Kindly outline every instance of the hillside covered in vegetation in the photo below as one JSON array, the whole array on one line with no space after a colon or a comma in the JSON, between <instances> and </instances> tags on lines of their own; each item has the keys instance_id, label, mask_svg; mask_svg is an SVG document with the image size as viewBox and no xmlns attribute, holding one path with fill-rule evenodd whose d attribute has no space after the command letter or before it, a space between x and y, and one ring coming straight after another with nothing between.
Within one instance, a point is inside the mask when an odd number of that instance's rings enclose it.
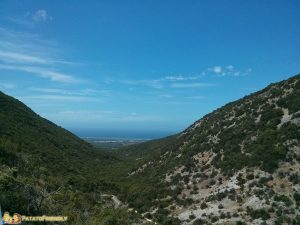
<instances>
[{"instance_id":1,"label":"hillside covered in vegetation","mask_svg":"<svg viewBox=\"0 0 300 225\"><path fill-rule=\"evenodd\" d=\"M300 188L300 163L300 74L287 80L273 84L260 91L228 104L203 117L178 135L156 141L150 142L120 150L117 154L140 161L140 165L127 173L127 180L132 181L128 187L130 195L126 199L132 206L136 208L147 217L163 224L285 224L299 224Z\"/></svg>"},{"instance_id":2,"label":"hillside covered in vegetation","mask_svg":"<svg viewBox=\"0 0 300 225\"><path fill-rule=\"evenodd\" d=\"M232 224L300 224L300 176L300 74L287 80L270 85L264 89L224 106L205 116L179 134L161 139L130 146L111 151L95 149L89 144L47 120L40 117L18 100L0 93L0 201L3 211L17 212L29 215L66 215L71 218L66 224L154 224Z\"/></svg>"},{"instance_id":3,"label":"hillside covered in vegetation","mask_svg":"<svg viewBox=\"0 0 300 225\"><path fill-rule=\"evenodd\" d=\"M3 211L25 215L62 215L69 216L68 224L110 224L120 222L125 223L136 220L126 211L121 209L115 209L109 194L120 191L113 183L104 181L103 170L115 162L119 162L117 158L103 152L94 150L91 145L64 129L39 116L21 102L0 92L0 198L0 203Z\"/></svg>"}]
</instances>

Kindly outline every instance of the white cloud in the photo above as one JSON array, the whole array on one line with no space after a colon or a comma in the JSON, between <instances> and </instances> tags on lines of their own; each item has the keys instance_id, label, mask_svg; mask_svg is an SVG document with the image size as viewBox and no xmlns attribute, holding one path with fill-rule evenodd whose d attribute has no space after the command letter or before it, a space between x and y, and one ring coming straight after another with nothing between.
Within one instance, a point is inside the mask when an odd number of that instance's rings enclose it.
<instances>
[{"instance_id":1,"label":"white cloud","mask_svg":"<svg viewBox=\"0 0 300 225\"><path fill-rule=\"evenodd\" d=\"M87 102L102 103L106 101L110 97L106 90L83 89L68 89L52 88L48 88L32 87L28 89L31 94L18 97L23 101L28 104L33 105L44 105L45 103L50 104L54 104L62 106L65 106L66 103L81 103L83 104Z\"/></svg>"},{"instance_id":2,"label":"white cloud","mask_svg":"<svg viewBox=\"0 0 300 225\"><path fill-rule=\"evenodd\" d=\"M45 64L43 65L56 64L75 65L79 65L79 63L72 62L61 59L54 59L48 56L36 55L28 54L20 52L15 52L7 50L1 50L1 43L0 46L0 61L4 62L5 63L10 63L17 64L15 63L26 64Z\"/></svg>"},{"instance_id":3,"label":"white cloud","mask_svg":"<svg viewBox=\"0 0 300 225\"><path fill-rule=\"evenodd\" d=\"M31 87L33 88L29 88L29 90L37 92L45 93L50 94L70 95L73 96L96 96L107 97L111 95L111 91L103 89L104 90L98 90L92 89L86 88L88 89L79 89L71 90L52 88L41 88Z\"/></svg>"},{"instance_id":4,"label":"white cloud","mask_svg":"<svg viewBox=\"0 0 300 225\"><path fill-rule=\"evenodd\" d=\"M113 80L111 79L104 81L108 84L115 83L119 83L127 85L142 86L140 85L145 86L156 89L162 89L170 87L180 87L182 83L182 82L200 80L198 79L203 78L203 74L200 75L190 76L177 75L173 76L167 76L156 79L150 80ZM197 82L196 86L199 86L204 85Z\"/></svg>"},{"instance_id":5,"label":"white cloud","mask_svg":"<svg viewBox=\"0 0 300 225\"><path fill-rule=\"evenodd\" d=\"M61 55L62 51L62 47L58 43L54 41L42 39L36 34L10 30L0 27L0 51L7 53L11 53L33 57L42 59L48 62L49 60L53 63L55 62L59 62L62 57Z\"/></svg>"},{"instance_id":6,"label":"white cloud","mask_svg":"<svg viewBox=\"0 0 300 225\"><path fill-rule=\"evenodd\" d=\"M37 24L45 23L53 20L53 17L49 15L47 11L44 9L38 9L38 10L32 13L33 12L29 12L29 11L22 15L12 16L6 17L7 20L16 24L17 25L30 28L34 28Z\"/></svg>"},{"instance_id":7,"label":"white cloud","mask_svg":"<svg viewBox=\"0 0 300 225\"><path fill-rule=\"evenodd\" d=\"M163 121L163 118L159 116L155 115L140 115L136 113L123 114L119 112L108 110L68 110L66 111L61 111L57 113L53 114L47 114L45 115L49 118L53 118L58 121L65 121L63 122L70 121L78 121L88 123L94 123L92 124L99 123L107 123L116 122L120 123L137 122L135 123L144 122L152 122Z\"/></svg>"},{"instance_id":8,"label":"white cloud","mask_svg":"<svg viewBox=\"0 0 300 225\"><path fill-rule=\"evenodd\" d=\"M176 81L182 81L187 79L180 75L178 76L167 76L166 75L165 80Z\"/></svg>"},{"instance_id":9,"label":"white cloud","mask_svg":"<svg viewBox=\"0 0 300 225\"><path fill-rule=\"evenodd\" d=\"M33 91L46 93L57 94L70 94L72 93L68 91L63 89L46 88L45 88L28 88Z\"/></svg>"},{"instance_id":10,"label":"white cloud","mask_svg":"<svg viewBox=\"0 0 300 225\"><path fill-rule=\"evenodd\" d=\"M33 28L34 26L34 22L35 24L34 20L33 22L31 17L30 19L26 18L27 13L24 17L7 17L7 20L16 24L17 25L19 25L24 27Z\"/></svg>"},{"instance_id":11,"label":"white cloud","mask_svg":"<svg viewBox=\"0 0 300 225\"><path fill-rule=\"evenodd\" d=\"M83 82L83 80L81 80L77 79L70 75L54 71L47 69L49 68L36 67L28 66L24 66L6 65L0 64L0 69L13 70L25 72L33 74L42 78L47 78L53 81L65 83L76 83Z\"/></svg>"},{"instance_id":12,"label":"white cloud","mask_svg":"<svg viewBox=\"0 0 300 225\"><path fill-rule=\"evenodd\" d=\"M25 33L16 32L9 30L0 27L0 62L3 62L0 65L0 69L13 70L25 72L56 82L69 83L73 83L84 82L84 81L76 78L72 75L67 73L62 72L59 70L65 69L66 66L74 66L74 63L64 59L63 58L60 53L61 49L55 42L51 41L44 40L40 38L36 35Z\"/></svg>"},{"instance_id":13,"label":"white cloud","mask_svg":"<svg viewBox=\"0 0 300 225\"><path fill-rule=\"evenodd\" d=\"M146 86L157 89L161 89L165 87L164 86L161 82L162 81L156 80L148 80L143 82Z\"/></svg>"},{"instance_id":14,"label":"white cloud","mask_svg":"<svg viewBox=\"0 0 300 225\"><path fill-rule=\"evenodd\" d=\"M80 81L78 80L73 78L72 76L58 72L54 71L51 71L47 69L41 68L28 67L24 67L24 71L25 71L37 74L38 75L43 78L49 78L53 81L55 81L65 83L76 83Z\"/></svg>"},{"instance_id":15,"label":"white cloud","mask_svg":"<svg viewBox=\"0 0 300 225\"><path fill-rule=\"evenodd\" d=\"M215 66L214 65L213 70L216 74L220 74L222 71L222 67L220 66Z\"/></svg>"},{"instance_id":16,"label":"white cloud","mask_svg":"<svg viewBox=\"0 0 300 225\"><path fill-rule=\"evenodd\" d=\"M226 69L230 71L234 70L234 66L232 65L228 65L227 67L226 65Z\"/></svg>"},{"instance_id":17,"label":"white cloud","mask_svg":"<svg viewBox=\"0 0 300 225\"><path fill-rule=\"evenodd\" d=\"M213 73L217 76L219 77L230 76L235 76L235 77L248 75L249 74L253 71L252 70L251 68L244 70L240 70L235 67L236 66L230 65L228 65L224 67L220 66L215 66L211 68L208 68L207 71Z\"/></svg>"},{"instance_id":18,"label":"white cloud","mask_svg":"<svg viewBox=\"0 0 300 225\"><path fill-rule=\"evenodd\" d=\"M58 105L64 105L67 103L81 103L83 104L88 102L101 103L105 101L103 98L96 97L92 96L76 96L66 95L50 94L46 94L42 95L40 94L38 95L16 96L19 99L27 104L34 105L40 105L45 103L50 104L50 103L54 103Z\"/></svg>"},{"instance_id":19,"label":"white cloud","mask_svg":"<svg viewBox=\"0 0 300 225\"><path fill-rule=\"evenodd\" d=\"M32 19L36 22L46 22L49 18L47 11L43 9L41 9L37 10L32 16Z\"/></svg>"},{"instance_id":20,"label":"white cloud","mask_svg":"<svg viewBox=\"0 0 300 225\"><path fill-rule=\"evenodd\" d=\"M218 84L210 83L175 83L170 85L172 86L170 87L175 88L195 88L210 87L215 86Z\"/></svg>"},{"instance_id":21,"label":"white cloud","mask_svg":"<svg viewBox=\"0 0 300 225\"><path fill-rule=\"evenodd\" d=\"M203 74L195 76L185 76L181 75L173 76L167 76L163 79L161 80L170 81L184 81L193 80L197 80L201 78L202 76L203 78Z\"/></svg>"},{"instance_id":22,"label":"white cloud","mask_svg":"<svg viewBox=\"0 0 300 225\"><path fill-rule=\"evenodd\" d=\"M4 51L0 50L0 60L7 63L21 63L25 64L27 63L31 63L36 64L34 63L41 64L48 64L50 63L49 60L48 60L38 57L26 54L19 53L15 52Z\"/></svg>"},{"instance_id":23,"label":"white cloud","mask_svg":"<svg viewBox=\"0 0 300 225\"><path fill-rule=\"evenodd\" d=\"M234 65L230 64L225 66L220 65L216 65L212 67L210 67L203 71L198 73L197 75L188 76L179 74L180 75L167 76L163 78L160 79L160 81L165 82L179 82L177 83L188 81L196 81L201 79L205 77L206 76L213 75L218 77L231 76L244 76L250 74L253 70L250 68L242 70L241 69L237 69ZM185 86L180 84L179 84L178 86ZM177 85L172 85L175 86Z\"/></svg>"},{"instance_id":24,"label":"white cloud","mask_svg":"<svg viewBox=\"0 0 300 225\"><path fill-rule=\"evenodd\" d=\"M64 101L78 101L83 102L92 100L96 100L98 99L94 98L79 96L71 96L53 95L40 95L36 96L25 96L20 98L25 99L34 99L45 100Z\"/></svg>"}]
</instances>

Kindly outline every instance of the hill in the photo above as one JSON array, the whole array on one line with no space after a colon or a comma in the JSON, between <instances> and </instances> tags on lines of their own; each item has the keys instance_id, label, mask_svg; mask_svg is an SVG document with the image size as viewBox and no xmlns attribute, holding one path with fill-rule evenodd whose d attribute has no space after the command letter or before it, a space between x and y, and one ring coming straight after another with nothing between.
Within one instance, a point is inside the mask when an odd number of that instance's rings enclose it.
<instances>
[{"instance_id":1,"label":"hill","mask_svg":"<svg viewBox=\"0 0 300 225\"><path fill-rule=\"evenodd\" d=\"M222 107L203 117L178 135L121 149L115 153L135 163L122 170L126 178L119 182L120 186L125 190L120 197L146 217L162 224L300 224L300 208L300 163L300 74L287 80L270 85L264 89Z\"/></svg>"},{"instance_id":2,"label":"hill","mask_svg":"<svg viewBox=\"0 0 300 225\"><path fill-rule=\"evenodd\" d=\"M68 224L110 224L117 221L134 221L128 212L122 209L115 209L112 201L108 194L119 191L117 186L104 180L105 175L104 168L113 163L120 160L102 151L95 151L91 145L77 137L68 131L39 116L21 102L0 92L0 203L3 211L15 212L26 215L62 215L69 216Z\"/></svg>"}]
</instances>

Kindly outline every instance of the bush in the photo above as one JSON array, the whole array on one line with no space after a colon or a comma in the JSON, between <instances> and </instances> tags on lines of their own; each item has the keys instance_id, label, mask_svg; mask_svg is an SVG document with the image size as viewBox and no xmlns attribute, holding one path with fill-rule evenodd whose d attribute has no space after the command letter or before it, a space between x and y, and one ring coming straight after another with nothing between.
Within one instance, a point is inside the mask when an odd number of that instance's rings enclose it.
<instances>
[{"instance_id":1,"label":"bush","mask_svg":"<svg viewBox=\"0 0 300 225\"><path fill-rule=\"evenodd\" d=\"M206 203L204 201L202 204L201 202L200 208L203 209L207 208L208 207Z\"/></svg>"},{"instance_id":2,"label":"bush","mask_svg":"<svg viewBox=\"0 0 300 225\"><path fill-rule=\"evenodd\" d=\"M194 225L202 225L207 224L204 222L206 221L202 219L198 219L194 221L193 224Z\"/></svg>"},{"instance_id":3,"label":"bush","mask_svg":"<svg viewBox=\"0 0 300 225\"><path fill-rule=\"evenodd\" d=\"M252 219L256 219L260 218L264 220L266 220L270 218L270 216L268 212L264 209L252 210L254 209L249 208L248 207L247 212L251 217Z\"/></svg>"},{"instance_id":4,"label":"bush","mask_svg":"<svg viewBox=\"0 0 300 225\"><path fill-rule=\"evenodd\" d=\"M293 198L294 196L295 203L296 201L297 206L300 206L300 193L294 193Z\"/></svg>"},{"instance_id":5,"label":"bush","mask_svg":"<svg viewBox=\"0 0 300 225\"><path fill-rule=\"evenodd\" d=\"M288 206L292 205L292 202L287 196L283 195L278 195L280 196L276 195L274 198L275 201L277 201L285 203L286 206Z\"/></svg>"},{"instance_id":6,"label":"bush","mask_svg":"<svg viewBox=\"0 0 300 225\"><path fill-rule=\"evenodd\" d=\"M190 214L189 217L190 220L192 220L196 218L197 217L193 214Z\"/></svg>"},{"instance_id":7,"label":"bush","mask_svg":"<svg viewBox=\"0 0 300 225\"><path fill-rule=\"evenodd\" d=\"M247 180L251 180L254 179L254 175L251 173L252 174L247 174L246 177Z\"/></svg>"}]
</instances>

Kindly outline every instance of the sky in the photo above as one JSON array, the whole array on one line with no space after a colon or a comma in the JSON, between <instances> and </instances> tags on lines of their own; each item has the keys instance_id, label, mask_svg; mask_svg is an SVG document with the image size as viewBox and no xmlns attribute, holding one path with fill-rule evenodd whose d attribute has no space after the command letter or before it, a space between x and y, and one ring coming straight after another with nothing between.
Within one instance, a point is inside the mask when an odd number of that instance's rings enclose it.
<instances>
[{"instance_id":1,"label":"sky","mask_svg":"<svg viewBox=\"0 0 300 225\"><path fill-rule=\"evenodd\" d=\"M232 101L259 90L271 83L286 79L300 72L300 0L253 0L249 1L233 0L171 0L118 0L80 0L72 1L50 0L0 0L0 90L22 101L40 115L81 136L91 136L122 137L128 136L155 138L180 132L206 114Z\"/></svg>"}]
</instances>

